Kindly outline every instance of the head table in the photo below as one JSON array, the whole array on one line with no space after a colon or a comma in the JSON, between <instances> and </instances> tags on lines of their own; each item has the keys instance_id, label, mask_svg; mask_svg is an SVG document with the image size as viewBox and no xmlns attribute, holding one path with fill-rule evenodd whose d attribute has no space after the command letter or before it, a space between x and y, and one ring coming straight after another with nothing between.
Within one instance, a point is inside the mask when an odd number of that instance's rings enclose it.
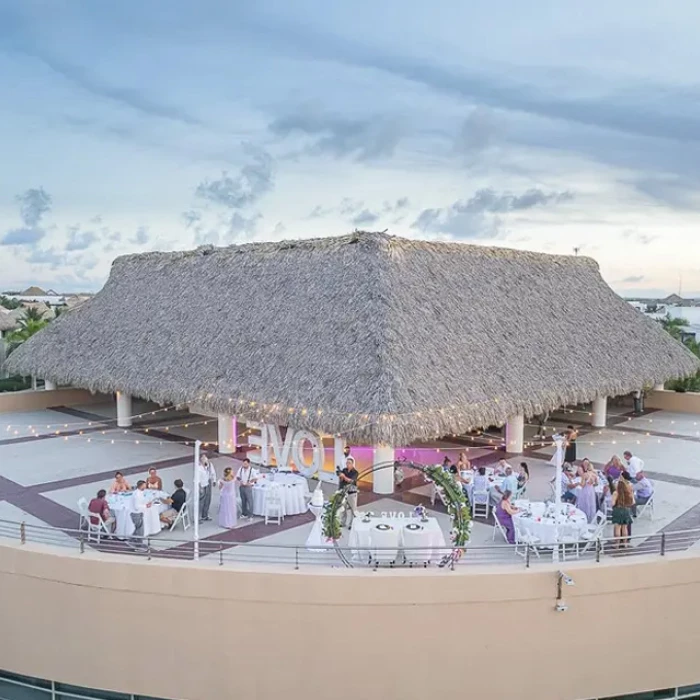
<instances>
[{"instance_id":1,"label":"head table","mask_svg":"<svg viewBox=\"0 0 700 700\"><path fill-rule=\"evenodd\" d=\"M134 525L130 516L133 511L133 491L116 494L112 494L107 497L107 502L110 510L116 518L115 536L124 539L130 537L134 531ZM151 507L146 509L144 517L144 537L160 533L161 529L160 514L169 508L167 504L163 504L159 500L169 497L166 492L147 488L144 492L147 501L155 501Z\"/></svg>"},{"instance_id":2,"label":"head table","mask_svg":"<svg viewBox=\"0 0 700 700\"><path fill-rule=\"evenodd\" d=\"M406 562L427 562L439 560L446 546L444 535L436 518L430 517L424 520L419 517L409 516L400 517L404 514L382 514L368 517L365 513L358 513L353 522L349 538L349 546L352 551L352 556L355 561L369 562L370 558L379 561L396 561L399 555L399 550L410 548L403 552ZM379 548L372 552L373 547Z\"/></svg>"},{"instance_id":3,"label":"head table","mask_svg":"<svg viewBox=\"0 0 700 700\"><path fill-rule=\"evenodd\" d=\"M277 472L261 474L258 481L253 487L253 514L261 516L265 514L265 501L268 495L272 492L279 494L282 505L282 515L286 516L304 513L308 510L308 498L310 494L307 479L298 474Z\"/></svg>"},{"instance_id":4,"label":"head table","mask_svg":"<svg viewBox=\"0 0 700 700\"><path fill-rule=\"evenodd\" d=\"M557 510L553 503L547 504L543 502L531 502L527 500L518 500L513 503L521 511L513 516L513 522L516 528L522 532L526 532L537 537L542 545L554 544L557 540L557 532L559 539L572 537L578 540L583 539L583 535L588 532L588 521L584 512L567 503L561 503L559 509L559 517L555 518Z\"/></svg>"}]
</instances>

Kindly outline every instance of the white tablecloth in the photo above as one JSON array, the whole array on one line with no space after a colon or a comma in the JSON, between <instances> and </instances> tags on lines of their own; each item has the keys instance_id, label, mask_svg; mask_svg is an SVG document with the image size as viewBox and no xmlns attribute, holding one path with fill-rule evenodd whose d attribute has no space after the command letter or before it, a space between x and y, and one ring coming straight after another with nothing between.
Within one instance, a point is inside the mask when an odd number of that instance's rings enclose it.
<instances>
[{"instance_id":1,"label":"white tablecloth","mask_svg":"<svg viewBox=\"0 0 700 700\"><path fill-rule=\"evenodd\" d=\"M349 538L349 547L353 550L352 555L356 561L368 561L370 554L367 550L373 547L396 547L397 552L405 547L421 547L420 551L409 551L405 553L407 561L432 561L440 558L446 546L444 535L436 518L428 518L426 523L416 517L393 517L387 516L373 517L367 522L359 515L354 518ZM390 552L379 551L371 552L372 558L394 560ZM410 524L419 526L418 530L413 531L405 527ZM390 530L379 530L376 526L388 526Z\"/></svg>"},{"instance_id":2,"label":"white tablecloth","mask_svg":"<svg viewBox=\"0 0 700 700\"><path fill-rule=\"evenodd\" d=\"M460 473L462 477L466 482L468 479L468 483L464 484L470 503L473 502L472 493L473 495L473 481L475 473L467 470ZM492 469L487 469L486 475L489 479L487 486L490 494L495 486L502 486L504 478L502 475L495 475Z\"/></svg>"},{"instance_id":3,"label":"white tablecloth","mask_svg":"<svg viewBox=\"0 0 700 700\"><path fill-rule=\"evenodd\" d=\"M513 516L514 525L520 529L525 530L539 539L541 544L553 544L556 540L557 525L555 521L553 503L549 508L542 502L517 501L513 503L524 511ZM583 511L563 502L560 507L560 513L558 528L559 537L573 537L580 540L589 527L586 516ZM528 509L531 515L525 514Z\"/></svg>"},{"instance_id":4,"label":"white tablecloth","mask_svg":"<svg viewBox=\"0 0 700 700\"><path fill-rule=\"evenodd\" d=\"M107 500L110 511L115 515L116 521L115 536L124 539L133 535L134 527L131 515L133 508L133 491L124 493L108 495ZM147 508L144 517L144 537L160 533L161 529L160 514L168 508L167 504L154 504L151 508ZM148 501L169 497L167 492L147 489L144 492Z\"/></svg>"},{"instance_id":5,"label":"white tablecloth","mask_svg":"<svg viewBox=\"0 0 700 700\"><path fill-rule=\"evenodd\" d=\"M307 479L299 475L283 473L261 475L260 479L253 487L253 513L260 516L264 515L265 499L272 485L279 488L282 504L282 514L286 516L304 513L308 510L308 499L309 491Z\"/></svg>"}]
</instances>

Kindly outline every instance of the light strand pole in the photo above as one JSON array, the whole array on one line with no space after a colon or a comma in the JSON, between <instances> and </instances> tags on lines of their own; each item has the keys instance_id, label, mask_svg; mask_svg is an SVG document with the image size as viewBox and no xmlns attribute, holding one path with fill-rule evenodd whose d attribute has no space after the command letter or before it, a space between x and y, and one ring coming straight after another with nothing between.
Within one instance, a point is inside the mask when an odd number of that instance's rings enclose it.
<instances>
[{"instance_id":1,"label":"light strand pole","mask_svg":"<svg viewBox=\"0 0 700 700\"><path fill-rule=\"evenodd\" d=\"M199 480L199 465L201 446L202 442L196 439L194 453L194 477L193 481L194 487L192 506L193 506L194 545L193 556L194 560L199 560L199 491L200 487Z\"/></svg>"},{"instance_id":2,"label":"light strand pole","mask_svg":"<svg viewBox=\"0 0 700 700\"><path fill-rule=\"evenodd\" d=\"M553 563L559 562L559 522L561 513L562 479L562 472L564 453L564 447L565 437L559 434L554 434L553 438L555 446L555 511L554 515L555 529L555 538L553 550Z\"/></svg>"}]
</instances>

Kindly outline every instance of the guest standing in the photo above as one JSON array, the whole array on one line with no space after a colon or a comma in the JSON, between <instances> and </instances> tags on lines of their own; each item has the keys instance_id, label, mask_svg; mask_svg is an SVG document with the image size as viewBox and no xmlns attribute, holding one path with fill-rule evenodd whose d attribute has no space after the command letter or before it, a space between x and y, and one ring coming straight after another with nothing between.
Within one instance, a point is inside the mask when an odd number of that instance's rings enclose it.
<instances>
[{"instance_id":1,"label":"guest standing","mask_svg":"<svg viewBox=\"0 0 700 700\"><path fill-rule=\"evenodd\" d=\"M566 439L566 446L565 450L564 461L572 464L576 461L577 455L577 448L576 441L578 437L578 431L570 424L567 428L565 435Z\"/></svg>"},{"instance_id":2,"label":"guest standing","mask_svg":"<svg viewBox=\"0 0 700 700\"><path fill-rule=\"evenodd\" d=\"M350 457L346 460L346 466L338 473L339 481L339 488L345 488L345 506L342 518L342 526L351 528L354 517L357 510L358 491L357 482L359 474L355 466L355 462L354 458ZM348 512L350 516L348 525Z\"/></svg>"},{"instance_id":3,"label":"guest standing","mask_svg":"<svg viewBox=\"0 0 700 700\"><path fill-rule=\"evenodd\" d=\"M206 454L201 453L197 472L198 476L199 496L199 521L210 521L209 512L211 503L212 489L213 484L216 483L216 473L214 468Z\"/></svg>"},{"instance_id":4,"label":"guest standing","mask_svg":"<svg viewBox=\"0 0 700 700\"><path fill-rule=\"evenodd\" d=\"M635 481L639 472L643 472L644 467L644 463L639 457L635 456L629 451L625 451L623 455L627 464L626 470L630 475L632 477L632 481Z\"/></svg>"},{"instance_id":5,"label":"guest standing","mask_svg":"<svg viewBox=\"0 0 700 700\"><path fill-rule=\"evenodd\" d=\"M526 486L530 479L530 475L529 468L526 462L520 462L519 472L517 477L518 485L518 489L522 491Z\"/></svg>"},{"instance_id":6,"label":"guest standing","mask_svg":"<svg viewBox=\"0 0 700 700\"><path fill-rule=\"evenodd\" d=\"M148 508L152 508L152 501L149 501L145 493L146 483L144 480L139 480L136 485L136 489L133 494L132 511L130 515L134 527L134 531L129 541L134 548L141 549L146 548L143 542L144 528L144 518Z\"/></svg>"},{"instance_id":7,"label":"guest standing","mask_svg":"<svg viewBox=\"0 0 700 700\"><path fill-rule=\"evenodd\" d=\"M613 456L606 466L604 468L604 474L609 477L614 481L618 480L625 468L620 459L617 455L613 455Z\"/></svg>"},{"instance_id":8,"label":"guest standing","mask_svg":"<svg viewBox=\"0 0 700 700\"><path fill-rule=\"evenodd\" d=\"M495 485L491 493L491 497L495 506L506 492L512 493L516 493L518 485L518 480L512 468L509 464L505 469L505 475L500 486Z\"/></svg>"},{"instance_id":9,"label":"guest standing","mask_svg":"<svg viewBox=\"0 0 700 700\"><path fill-rule=\"evenodd\" d=\"M258 470L252 467L250 459L246 458L236 474L236 480L239 485L242 507L242 517L253 518L253 487L257 480L259 475Z\"/></svg>"},{"instance_id":10,"label":"guest standing","mask_svg":"<svg viewBox=\"0 0 700 700\"><path fill-rule=\"evenodd\" d=\"M598 485L598 478L589 459L584 459L582 466L581 483L581 487L577 499L577 507L585 514L589 525L595 521L597 510L595 487Z\"/></svg>"},{"instance_id":11,"label":"guest standing","mask_svg":"<svg viewBox=\"0 0 700 700\"><path fill-rule=\"evenodd\" d=\"M509 544L515 544L515 531L512 516L518 513L519 509L512 504L510 500L511 495L511 491L505 491L501 500L497 506L495 516L506 531L506 539Z\"/></svg>"},{"instance_id":12,"label":"guest standing","mask_svg":"<svg viewBox=\"0 0 700 700\"><path fill-rule=\"evenodd\" d=\"M631 486L624 478L618 480L616 488L612 498L613 511L612 512L612 522L614 526L614 536L619 544L615 548L621 548L629 546L629 530L632 523L632 515L631 510L634 505L634 498Z\"/></svg>"},{"instance_id":13,"label":"guest standing","mask_svg":"<svg viewBox=\"0 0 700 700\"><path fill-rule=\"evenodd\" d=\"M223 528L230 529L235 527L237 523L236 481L231 467L225 467L222 478L219 482L220 495L218 521L219 526Z\"/></svg>"}]
</instances>

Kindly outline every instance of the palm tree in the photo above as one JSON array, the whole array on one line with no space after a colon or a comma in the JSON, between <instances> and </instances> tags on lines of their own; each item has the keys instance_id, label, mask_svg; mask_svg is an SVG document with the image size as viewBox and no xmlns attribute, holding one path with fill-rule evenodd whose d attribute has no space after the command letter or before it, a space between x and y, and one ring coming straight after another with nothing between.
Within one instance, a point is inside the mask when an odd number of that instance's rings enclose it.
<instances>
[{"instance_id":1,"label":"palm tree","mask_svg":"<svg viewBox=\"0 0 700 700\"><path fill-rule=\"evenodd\" d=\"M32 321L37 322L43 320L43 313L39 311L36 307L27 307L24 312L23 318L28 321Z\"/></svg>"},{"instance_id":2,"label":"palm tree","mask_svg":"<svg viewBox=\"0 0 700 700\"><path fill-rule=\"evenodd\" d=\"M28 313L19 320L19 327L6 336L6 341L8 345L7 354L8 355L33 335L44 328L50 322L46 319L42 319L40 313L38 319L34 316L30 317ZM27 311L35 311L32 308Z\"/></svg>"},{"instance_id":3,"label":"palm tree","mask_svg":"<svg viewBox=\"0 0 700 700\"><path fill-rule=\"evenodd\" d=\"M689 325L686 319L679 317L672 317L668 312L664 318L660 319L660 322L663 328L671 335L678 340L682 340L682 333L685 327Z\"/></svg>"}]
</instances>

